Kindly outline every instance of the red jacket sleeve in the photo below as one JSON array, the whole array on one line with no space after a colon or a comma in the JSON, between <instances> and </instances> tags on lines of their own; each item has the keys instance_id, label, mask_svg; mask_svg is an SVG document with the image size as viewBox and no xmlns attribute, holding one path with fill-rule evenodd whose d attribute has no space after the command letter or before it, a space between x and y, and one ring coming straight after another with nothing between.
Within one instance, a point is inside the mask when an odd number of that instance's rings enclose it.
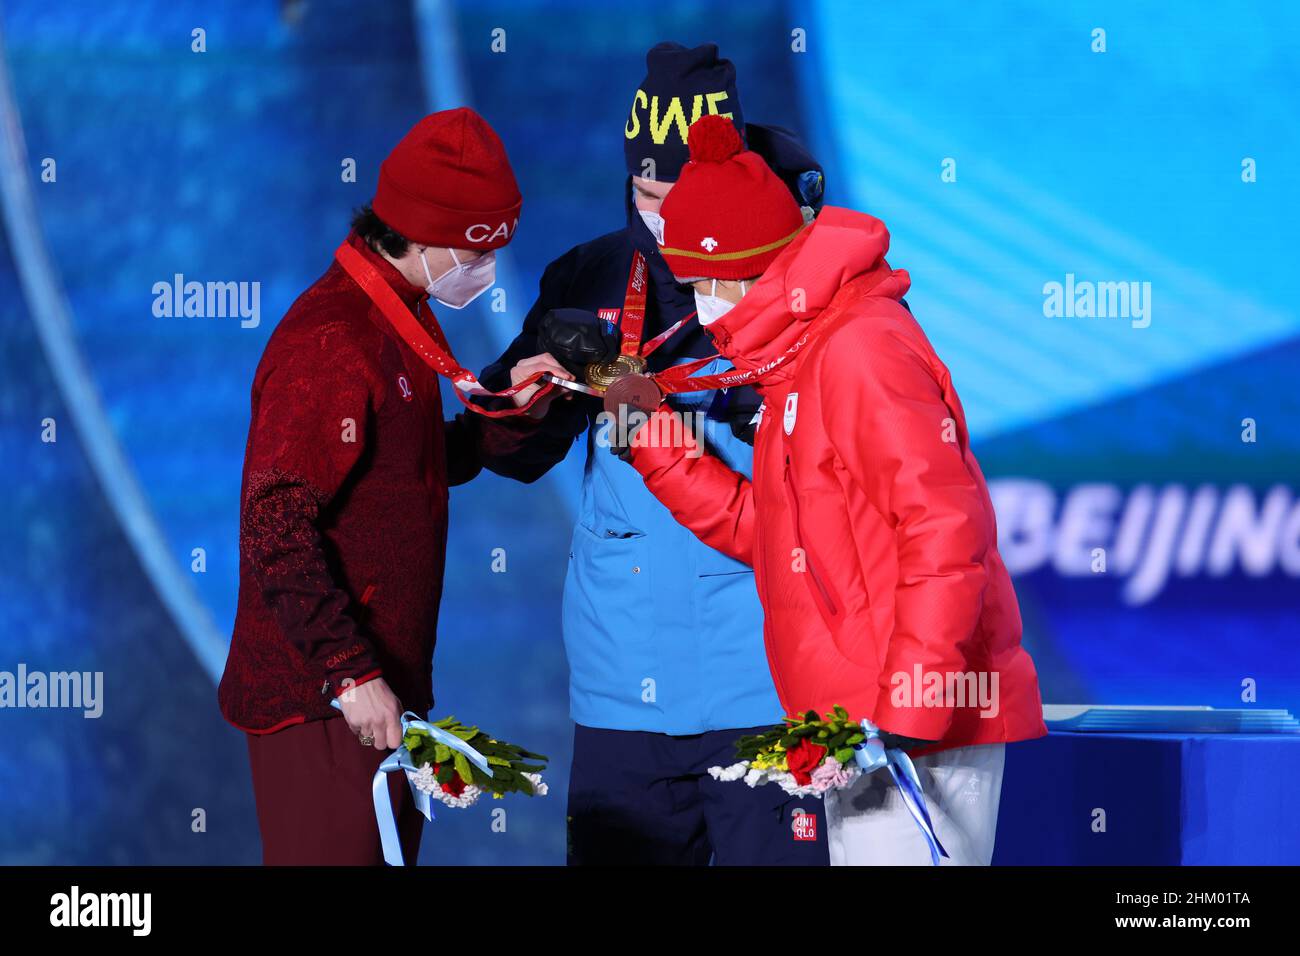
<instances>
[{"instance_id":1,"label":"red jacket sleeve","mask_svg":"<svg viewBox=\"0 0 1300 956\"><path fill-rule=\"evenodd\" d=\"M751 481L699 446L688 428L673 425L672 420L676 413L662 406L651 418L650 422L632 436L631 462L644 478L648 488L671 512L678 522L693 532L705 544L748 565L753 565L754 507ZM659 428L658 435L682 435L683 442L659 447L651 444L637 445L637 437Z\"/></svg>"},{"instance_id":2,"label":"red jacket sleeve","mask_svg":"<svg viewBox=\"0 0 1300 956\"><path fill-rule=\"evenodd\" d=\"M964 460L965 434L950 442L961 416L945 403L941 373L896 324L877 320L845 323L821 351L818 384L828 440L854 482L893 527L897 536L899 575L895 599L895 622L881 673L879 702L871 719L885 731L934 741L942 738L953 718L951 707L895 707L890 698L891 678L919 664L925 673L961 672L966 666L961 646L972 639L981 610L986 577L984 558L992 543L979 484Z\"/></svg>"},{"instance_id":3,"label":"red jacket sleeve","mask_svg":"<svg viewBox=\"0 0 1300 956\"><path fill-rule=\"evenodd\" d=\"M335 323L278 345L259 374L247 452L247 477L241 508L240 545L264 597L285 635L307 662L321 670L336 695L347 689L343 682L348 678L358 684L381 674L372 643L358 631L347 594L332 577L317 523L363 453L372 416L381 395L369 358L345 325Z\"/></svg>"}]
</instances>

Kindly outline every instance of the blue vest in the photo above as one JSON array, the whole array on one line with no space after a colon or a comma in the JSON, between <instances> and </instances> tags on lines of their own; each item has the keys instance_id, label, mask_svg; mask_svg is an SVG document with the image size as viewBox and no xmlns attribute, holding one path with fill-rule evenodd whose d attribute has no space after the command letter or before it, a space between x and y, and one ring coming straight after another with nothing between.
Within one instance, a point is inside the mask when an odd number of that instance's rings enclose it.
<instances>
[{"instance_id":1,"label":"blue vest","mask_svg":"<svg viewBox=\"0 0 1300 956\"><path fill-rule=\"evenodd\" d=\"M659 732L677 735L778 723L782 714L769 671L763 639L763 618L751 568L703 544L648 492L638 471L603 447L595 447L595 428L587 432L587 457L578 517L573 534L563 597L563 635L570 668L571 715L578 724L602 728ZM751 473L752 448L735 437L727 423L707 419L703 431L709 451L747 475ZM714 394L696 393L673 397L672 403L681 410L703 411ZM729 366L719 360L701 371L703 375Z\"/></svg>"}]
</instances>

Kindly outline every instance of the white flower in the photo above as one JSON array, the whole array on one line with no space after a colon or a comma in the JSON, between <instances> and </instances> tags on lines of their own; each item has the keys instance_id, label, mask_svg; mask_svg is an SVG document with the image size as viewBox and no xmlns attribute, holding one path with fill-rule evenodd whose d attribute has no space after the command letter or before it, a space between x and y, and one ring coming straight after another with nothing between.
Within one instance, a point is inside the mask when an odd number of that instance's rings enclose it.
<instances>
[{"instance_id":1,"label":"white flower","mask_svg":"<svg viewBox=\"0 0 1300 956\"><path fill-rule=\"evenodd\" d=\"M482 793L481 788L473 784L467 785L459 796L443 791L434 774L431 764L426 763L416 771L406 771L408 778L420 792L426 794L446 806L454 808L466 808L476 803Z\"/></svg>"},{"instance_id":2,"label":"white flower","mask_svg":"<svg viewBox=\"0 0 1300 956\"><path fill-rule=\"evenodd\" d=\"M535 795L544 796L548 794L548 788L547 784L543 782L541 775L538 773L524 773L523 775L531 783Z\"/></svg>"},{"instance_id":3,"label":"white flower","mask_svg":"<svg viewBox=\"0 0 1300 956\"><path fill-rule=\"evenodd\" d=\"M752 788L775 782L787 794L798 797L809 796L821 798L822 792L812 785L799 785L791 773L773 767L765 768L754 768L747 762L740 762L727 767L716 766L708 768L709 775L718 781L729 782L743 779L746 784ZM847 778L847 787L863 773L854 762L840 767L840 773Z\"/></svg>"},{"instance_id":4,"label":"white flower","mask_svg":"<svg viewBox=\"0 0 1300 956\"><path fill-rule=\"evenodd\" d=\"M483 796L484 790L476 784L468 784L459 796L445 792L437 780L431 765L427 763L415 771L406 771L409 778L419 792L426 794L446 806L454 808L465 808L473 805ZM539 773L526 773L522 775L531 783L535 795L546 796L550 790Z\"/></svg>"},{"instance_id":5,"label":"white flower","mask_svg":"<svg viewBox=\"0 0 1300 956\"><path fill-rule=\"evenodd\" d=\"M422 794L440 794L441 790L434 776L431 764L426 763L416 771L407 771L408 778Z\"/></svg>"},{"instance_id":6,"label":"white flower","mask_svg":"<svg viewBox=\"0 0 1300 956\"><path fill-rule=\"evenodd\" d=\"M708 768L708 773L716 780L727 782L735 781L744 778L749 768L748 762L740 762L727 767L716 766Z\"/></svg>"},{"instance_id":7,"label":"white flower","mask_svg":"<svg viewBox=\"0 0 1300 956\"><path fill-rule=\"evenodd\" d=\"M774 780L787 794L798 795L801 789L800 785L796 782L792 774L786 773L781 773Z\"/></svg>"}]
</instances>

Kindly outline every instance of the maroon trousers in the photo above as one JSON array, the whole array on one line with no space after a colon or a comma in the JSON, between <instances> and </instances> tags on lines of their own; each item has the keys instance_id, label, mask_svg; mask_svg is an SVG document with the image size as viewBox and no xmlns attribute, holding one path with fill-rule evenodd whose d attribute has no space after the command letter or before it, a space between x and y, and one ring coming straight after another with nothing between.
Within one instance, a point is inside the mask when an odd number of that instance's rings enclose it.
<instances>
[{"instance_id":1,"label":"maroon trousers","mask_svg":"<svg viewBox=\"0 0 1300 956\"><path fill-rule=\"evenodd\" d=\"M336 718L308 721L266 735L247 734L253 788L262 840L264 865L333 865L376 866L384 863L372 795L372 777L388 752L362 746L344 719ZM386 775L406 865L416 864L424 819L414 805L404 773L396 772Z\"/></svg>"}]
</instances>

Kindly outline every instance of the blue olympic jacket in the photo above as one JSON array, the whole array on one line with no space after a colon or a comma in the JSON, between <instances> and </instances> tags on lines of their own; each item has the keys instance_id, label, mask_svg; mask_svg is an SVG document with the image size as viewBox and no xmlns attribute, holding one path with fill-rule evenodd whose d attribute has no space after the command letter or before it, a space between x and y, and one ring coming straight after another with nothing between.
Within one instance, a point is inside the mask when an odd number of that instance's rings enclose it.
<instances>
[{"instance_id":1,"label":"blue olympic jacket","mask_svg":"<svg viewBox=\"0 0 1300 956\"><path fill-rule=\"evenodd\" d=\"M500 474L531 482L564 457L585 433L586 464L563 596L563 637L570 668L571 716L579 725L680 735L777 723L782 715L769 670L763 639L762 614L750 568L704 545L649 493L637 471L597 444L599 400L580 396L553 404L529 446L510 465L488 465ZM504 388L514 363L538 352L537 328L549 309L621 310L635 248L646 256L650 279L643 338L647 341L696 309L691 291L676 284L632 202L629 179L626 191L627 227L575 247L547 267L520 336L480 378L490 389ZM753 450L743 437L760 401L748 388L677 395L668 400L680 410L705 413L705 446L737 470L749 475ZM805 204L820 205L821 168L784 129L748 126L747 139L783 177ZM716 352L698 323L692 320L665 342L648 360L652 372ZM718 360L697 374L723 370L729 364Z\"/></svg>"}]
</instances>

